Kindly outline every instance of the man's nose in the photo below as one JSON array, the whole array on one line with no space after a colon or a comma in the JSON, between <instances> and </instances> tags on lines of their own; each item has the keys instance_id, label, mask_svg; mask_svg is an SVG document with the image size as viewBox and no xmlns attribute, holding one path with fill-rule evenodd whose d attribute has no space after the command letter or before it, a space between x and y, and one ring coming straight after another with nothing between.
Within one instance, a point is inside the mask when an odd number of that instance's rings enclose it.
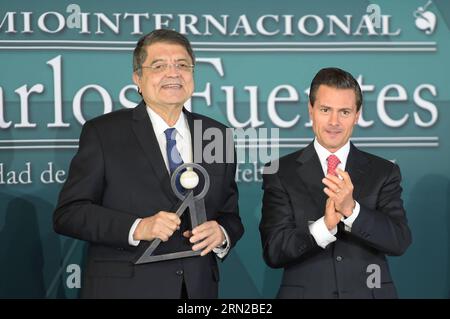
<instances>
[{"instance_id":1,"label":"man's nose","mask_svg":"<svg viewBox=\"0 0 450 319\"><path fill-rule=\"evenodd\" d=\"M339 123L339 116L338 112L336 112L332 111L329 118L329 124L330 124L334 126L338 125Z\"/></svg>"},{"instance_id":2,"label":"man's nose","mask_svg":"<svg viewBox=\"0 0 450 319\"><path fill-rule=\"evenodd\" d=\"M166 73L167 75L172 76L178 76L180 75L180 71L176 64L168 64L167 66Z\"/></svg>"}]
</instances>

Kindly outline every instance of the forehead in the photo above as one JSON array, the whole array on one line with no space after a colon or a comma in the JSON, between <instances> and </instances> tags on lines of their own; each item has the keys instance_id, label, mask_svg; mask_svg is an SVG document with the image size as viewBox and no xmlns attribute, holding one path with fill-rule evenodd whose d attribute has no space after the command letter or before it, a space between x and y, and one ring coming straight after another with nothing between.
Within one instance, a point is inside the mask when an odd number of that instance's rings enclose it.
<instances>
[{"instance_id":1,"label":"forehead","mask_svg":"<svg viewBox=\"0 0 450 319\"><path fill-rule=\"evenodd\" d=\"M186 59L190 61L191 59L185 47L179 44L166 42L158 42L150 45L146 47L147 56L147 60L164 59Z\"/></svg>"},{"instance_id":2,"label":"forehead","mask_svg":"<svg viewBox=\"0 0 450 319\"><path fill-rule=\"evenodd\" d=\"M351 108L356 108L356 95L354 89L342 89L329 86L325 85L320 85L316 93L316 99L315 104L331 107L342 108L342 107Z\"/></svg>"}]
</instances>

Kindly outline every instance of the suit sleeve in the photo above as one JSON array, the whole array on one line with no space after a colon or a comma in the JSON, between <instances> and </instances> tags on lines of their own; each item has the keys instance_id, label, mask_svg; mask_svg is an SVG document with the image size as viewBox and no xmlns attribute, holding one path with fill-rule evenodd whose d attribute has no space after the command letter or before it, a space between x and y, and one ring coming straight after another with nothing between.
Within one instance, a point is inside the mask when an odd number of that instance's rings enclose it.
<instances>
[{"instance_id":1,"label":"suit sleeve","mask_svg":"<svg viewBox=\"0 0 450 319\"><path fill-rule=\"evenodd\" d=\"M230 237L231 247L233 247L242 236L244 232L244 228L239 216L238 199L238 188L235 180L237 163L236 165L236 155L233 143L227 143L226 150L229 152L233 152L234 160L232 163L227 163L225 174L225 177L223 189L225 194L223 208L219 211L219 215L216 221L224 228ZM232 138L226 141L233 141Z\"/></svg>"},{"instance_id":2,"label":"suit sleeve","mask_svg":"<svg viewBox=\"0 0 450 319\"><path fill-rule=\"evenodd\" d=\"M276 268L284 267L289 263L297 260L302 257L305 253L314 249L319 249L308 229L306 225L300 225L296 223L289 197L281 183L277 172L273 174L263 174L263 185L264 193L263 197L262 216L259 228L261 237L264 261L271 267Z\"/></svg>"},{"instance_id":3,"label":"suit sleeve","mask_svg":"<svg viewBox=\"0 0 450 319\"><path fill-rule=\"evenodd\" d=\"M127 213L118 211L102 206L103 191L106 186L104 170L104 156L100 139L94 125L90 122L86 122L81 132L78 151L71 163L67 180L61 190L57 206L53 215L54 228L57 233L94 243L118 247L129 248L128 237L130 229L136 217Z\"/></svg>"},{"instance_id":4,"label":"suit sleeve","mask_svg":"<svg viewBox=\"0 0 450 319\"><path fill-rule=\"evenodd\" d=\"M405 213L401 196L402 189L400 185L401 179L401 175L399 167L394 164L388 176L381 187L378 196L376 208L372 209L360 203L360 212L352 226L351 234L355 235L364 241L369 245L386 254L395 256L402 255L411 243L412 240Z\"/></svg>"}]
</instances>

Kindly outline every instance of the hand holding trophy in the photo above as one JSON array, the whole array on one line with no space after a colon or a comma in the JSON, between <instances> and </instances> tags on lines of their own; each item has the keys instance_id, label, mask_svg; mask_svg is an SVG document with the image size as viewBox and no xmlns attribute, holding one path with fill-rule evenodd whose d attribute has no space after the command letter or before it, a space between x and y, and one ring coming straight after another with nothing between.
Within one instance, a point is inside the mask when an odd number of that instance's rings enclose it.
<instances>
[{"instance_id":1,"label":"hand holding trophy","mask_svg":"<svg viewBox=\"0 0 450 319\"><path fill-rule=\"evenodd\" d=\"M210 184L209 176L205 169L200 165L195 163L184 163L175 169L171 177L171 186L174 193L181 201L175 215L180 217L185 212L186 208L189 208L191 220L191 224L193 228L205 222L206 220L206 214L204 200L203 200L209 190ZM149 246L134 264L141 264L165 260L196 256L200 255L202 251L191 251L193 250L165 254L161 255L153 255L153 253L157 247L161 244L161 239L157 238L151 242ZM194 190L197 186L199 182L199 175L192 169L196 168L204 177L204 186L202 190L199 194L194 196ZM187 190L184 195L177 187L177 178L179 173L184 170L184 171L179 178L179 183Z\"/></svg>"}]
</instances>

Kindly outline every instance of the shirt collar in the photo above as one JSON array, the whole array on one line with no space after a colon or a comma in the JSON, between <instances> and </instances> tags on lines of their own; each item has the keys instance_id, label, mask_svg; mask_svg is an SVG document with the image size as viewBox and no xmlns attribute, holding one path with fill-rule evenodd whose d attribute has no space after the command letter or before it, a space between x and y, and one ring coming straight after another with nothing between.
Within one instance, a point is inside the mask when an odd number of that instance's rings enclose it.
<instances>
[{"instance_id":1,"label":"shirt collar","mask_svg":"<svg viewBox=\"0 0 450 319\"><path fill-rule=\"evenodd\" d=\"M159 135L163 134L166 129L170 128L170 127L162 118L162 117L149 107L147 105L147 111L151 121L154 131L156 135ZM182 138L186 137L188 128L185 117L184 112L181 112L179 117L173 128L175 128L177 132L181 137Z\"/></svg>"},{"instance_id":2,"label":"shirt collar","mask_svg":"<svg viewBox=\"0 0 450 319\"><path fill-rule=\"evenodd\" d=\"M327 162L327 158L332 154L336 155L339 159L343 168L345 169L347 160L350 150L350 140L345 144L339 150L334 153L331 152L321 145L317 140L315 137L314 142L314 147L318 155L319 159L322 164Z\"/></svg>"}]
</instances>

